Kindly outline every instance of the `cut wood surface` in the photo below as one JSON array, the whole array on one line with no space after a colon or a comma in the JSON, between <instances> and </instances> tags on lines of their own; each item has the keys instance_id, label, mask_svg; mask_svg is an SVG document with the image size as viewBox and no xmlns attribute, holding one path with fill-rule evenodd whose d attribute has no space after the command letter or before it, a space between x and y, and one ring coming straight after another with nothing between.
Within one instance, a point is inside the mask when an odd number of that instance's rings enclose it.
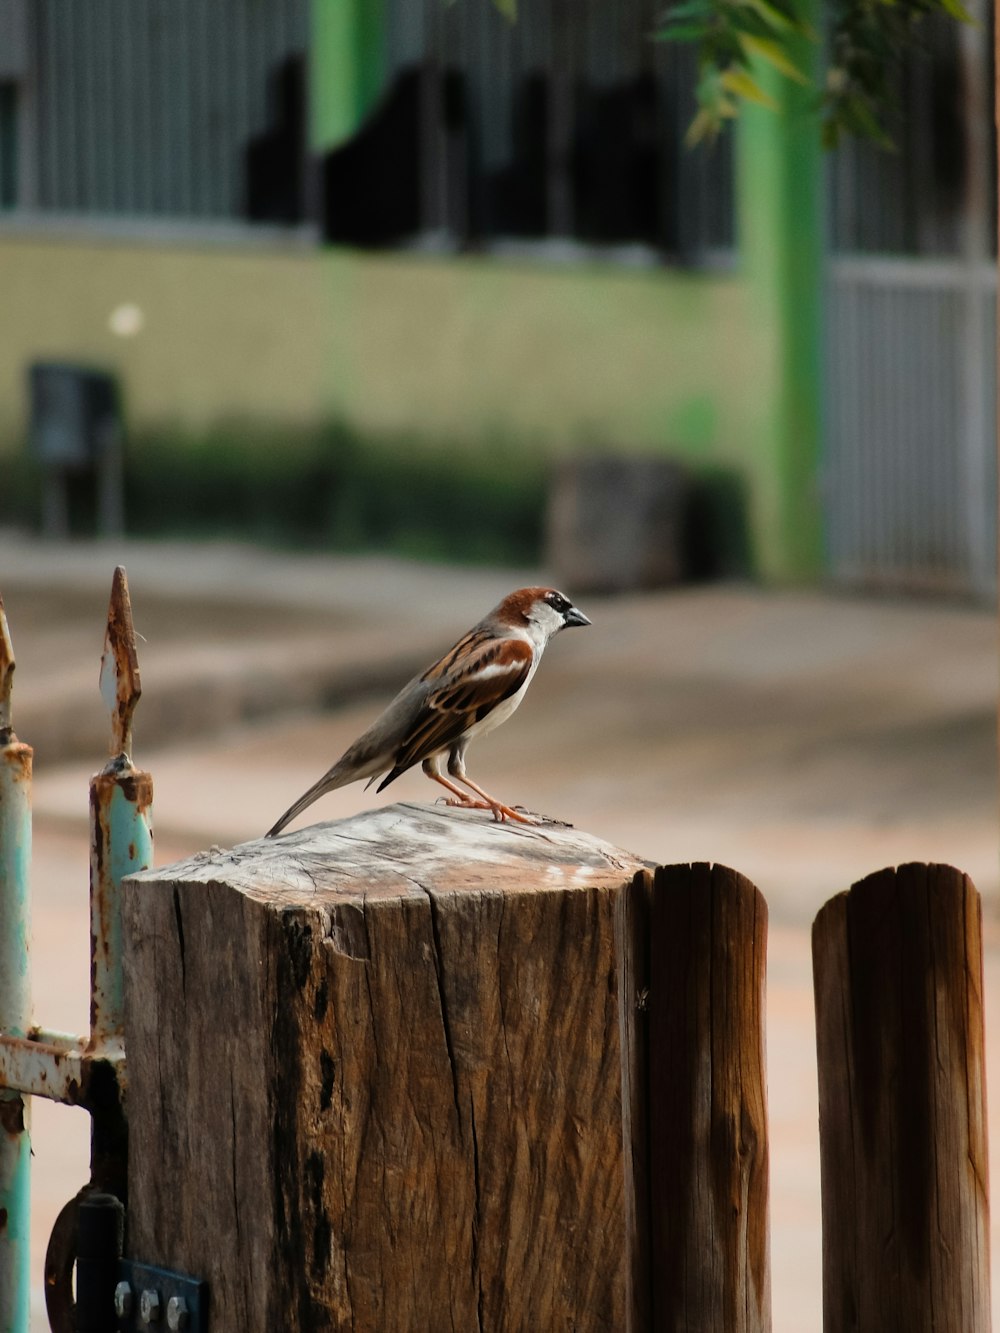
<instances>
[{"instance_id":1,"label":"cut wood surface","mask_svg":"<svg viewBox=\"0 0 1000 1333\"><path fill-rule=\"evenodd\" d=\"M644 862L570 827L497 826L481 813L399 805L270 840L206 854L129 880L125 907L131 1194L126 1252L209 1280L214 1332L326 1330L624 1330L631 1327L623 1118L622 1004L630 1004L618 966L619 899Z\"/></svg>"},{"instance_id":2,"label":"cut wood surface","mask_svg":"<svg viewBox=\"0 0 1000 1333\"><path fill-rule=\"evenodd\" d=\"M971 880L950 866L907 865L875 873L828 903L817 916L813 931L819 1077L824 1254L824 1327L827 1333L930 1333L934 1330L986 1333L990 1326L989 1232L980 900Z\"/></svg>"}]
</instances>

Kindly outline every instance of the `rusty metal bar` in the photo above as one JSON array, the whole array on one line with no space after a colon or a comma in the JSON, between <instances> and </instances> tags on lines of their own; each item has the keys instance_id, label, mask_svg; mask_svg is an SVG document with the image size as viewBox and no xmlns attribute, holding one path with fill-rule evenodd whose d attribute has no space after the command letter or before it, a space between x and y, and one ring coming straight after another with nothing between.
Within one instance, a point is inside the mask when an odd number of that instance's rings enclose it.
<instances>
[{"instance_id":1,"label":"rusty metal bar","mask_svg":"<svg viewBox=\"0 0 1000 1333\"><path fill-rule=\"evenodd\" d=\"M91 830L90 886L91 902L91 1029L88 1049L92 1058L88 1090L92 1120L91 1184L127 1201L126 1180L127 1131L123 1108L124 1040L121 899L123 877L152 865L152 777L134 767L131 757L133 716L141 691L130 600L124 567L117 567L114 574L100 677L101 692L111 717L110 761L90 782Z\"/></svg>"},{"instance_id":2,"label":"rusty metal bar","mask_svg":"<svg viewBox=\"0 0 1000 1333\"><path fill-rule=\"evenodd\" d=\"M30 957L30 918L31 796L32 748L18 740L13 730L11 700L15 660L3 605L0 597L0 1038L23 1039L31 1024ZM27 1333L29 1322L30 1143L30 1103L16 1084L0 1077L0 1328L15 1333Z\"/></svg>"},{"instance_id":3,"label":"rusty metal bar","mask_svg":"<svg viewBox=\"0 0 1000 1333\"><path fill-rule=\"evenodd\" d=\"M0 1046L0 1087L16 1088L25 1096L40 1096L68 1105L90 1106L90 1089L95 1065L110 1066L120 1090L126 1089L124 1051L108 1045L94 1051L75 1034L51 1033L34 1027L25 1038L6 1035Z\"/></svg>"}]
</instances>

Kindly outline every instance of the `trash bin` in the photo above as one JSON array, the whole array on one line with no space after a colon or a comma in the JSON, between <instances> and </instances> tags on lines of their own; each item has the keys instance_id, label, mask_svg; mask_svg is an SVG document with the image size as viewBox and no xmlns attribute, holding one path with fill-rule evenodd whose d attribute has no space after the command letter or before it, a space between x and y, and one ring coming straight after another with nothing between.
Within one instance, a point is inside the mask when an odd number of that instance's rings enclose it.
<instances>
[{"instance_id":1,"label":"trash bin","mask_svg":"<svg viewBox=\"0 0 1000 1333\"><path fill-rule=\"evenodd\" d=\"M119 535L123 529L123 436L117 379L107 372L72 364L41 362L29 366L30 422L29 449L44 470L42 529L46 537L68 537L68 481L70 473L93 472L97 481L96 527L100 535Z\"/></svg>"}]
</instances>

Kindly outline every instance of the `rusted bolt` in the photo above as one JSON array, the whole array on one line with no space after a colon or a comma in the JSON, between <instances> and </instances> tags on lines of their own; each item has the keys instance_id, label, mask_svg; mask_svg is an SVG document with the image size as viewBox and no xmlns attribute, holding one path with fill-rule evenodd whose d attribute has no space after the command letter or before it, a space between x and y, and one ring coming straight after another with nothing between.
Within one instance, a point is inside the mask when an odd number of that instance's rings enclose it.
<instances>
[{"instance_id":1,"label":"rusted bolt","mask_svg":"<svg viewBox=\"0 0 1000 1333\"><path fill-rule=\"evenodd\" d=\"M144 1289L140 1296L140 1318L143 1323L150 1324L159 1322L161 1314L161 1305L159 1293L156 1289Z\"/></svg>"},{"instance_id":2,"label":"rusted bolt","mask_svg":"<svg viewBox=\"0 0 1000 1333\"><path fill-rule=\"evenodd\" d=\"M114 1294L114 1307L116 1315L119 1319L128 1317L131 1313L133 1308L133 1293L130 1284L126 1281L122 1281L117 1284Z\"/></svg>"},{"instance_id":3,"label":"rusted bolt","mask_svg":"<svg viewBox=\"0 0 1000 1333\"><path fill-rule=\"evenodd\" d=\"M180 1330L187 1329L190 1324L190 1315L186 1301L183 1296L174 1296L169 1299L167 1306L167 1325L170 1330Z\"/></svg>"}]
</instances>

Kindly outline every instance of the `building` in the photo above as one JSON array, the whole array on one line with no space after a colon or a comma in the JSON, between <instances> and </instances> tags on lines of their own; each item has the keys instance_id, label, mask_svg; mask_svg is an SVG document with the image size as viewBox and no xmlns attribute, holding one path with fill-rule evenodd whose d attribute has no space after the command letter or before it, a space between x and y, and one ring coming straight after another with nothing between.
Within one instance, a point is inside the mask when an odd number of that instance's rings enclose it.
<instances>
[{"instance_id":1,"label":"building","mask_svg":"<svg viewBox=\"0 0 1000 1333\"><path fill-rule=\"evenodd\" d=\"M855 321L860 270L889 261L843 254L856 238L838 221L824 270L821 148L802 93L776 75L769 83L785 114L749 108L733 137L706 151L683 148L694 80L689 54L650 39L661 7L646 0L524 3L515 24L488 0L215 0L0 1L0 449L20 447L25 362L41 355L118 366L127 384L130 420L196 426L251 415L296 423L335 416L376 431L413 423L478 448L501 435L554 451L590 447L667 453L735 480L744 492L756 566L767 577L928 582L983 591L993 580L986 519L975 554L950 545L941 577L933 560L872 557L865 523L886 521L869 503L884 474L864 470L869 426L847 409L872 397L858 374L873 365ZM868 197L863 165L838 166L837 208L853 189L857 214ZM141 311L141 333L122 339L108 321L123 304ZM963 427L969 439L989 440L989 412ZM988 404L991 380L988 356L976 393ZM899 366L883 357L880 384Z\"/></svg>"}]
</instances>

